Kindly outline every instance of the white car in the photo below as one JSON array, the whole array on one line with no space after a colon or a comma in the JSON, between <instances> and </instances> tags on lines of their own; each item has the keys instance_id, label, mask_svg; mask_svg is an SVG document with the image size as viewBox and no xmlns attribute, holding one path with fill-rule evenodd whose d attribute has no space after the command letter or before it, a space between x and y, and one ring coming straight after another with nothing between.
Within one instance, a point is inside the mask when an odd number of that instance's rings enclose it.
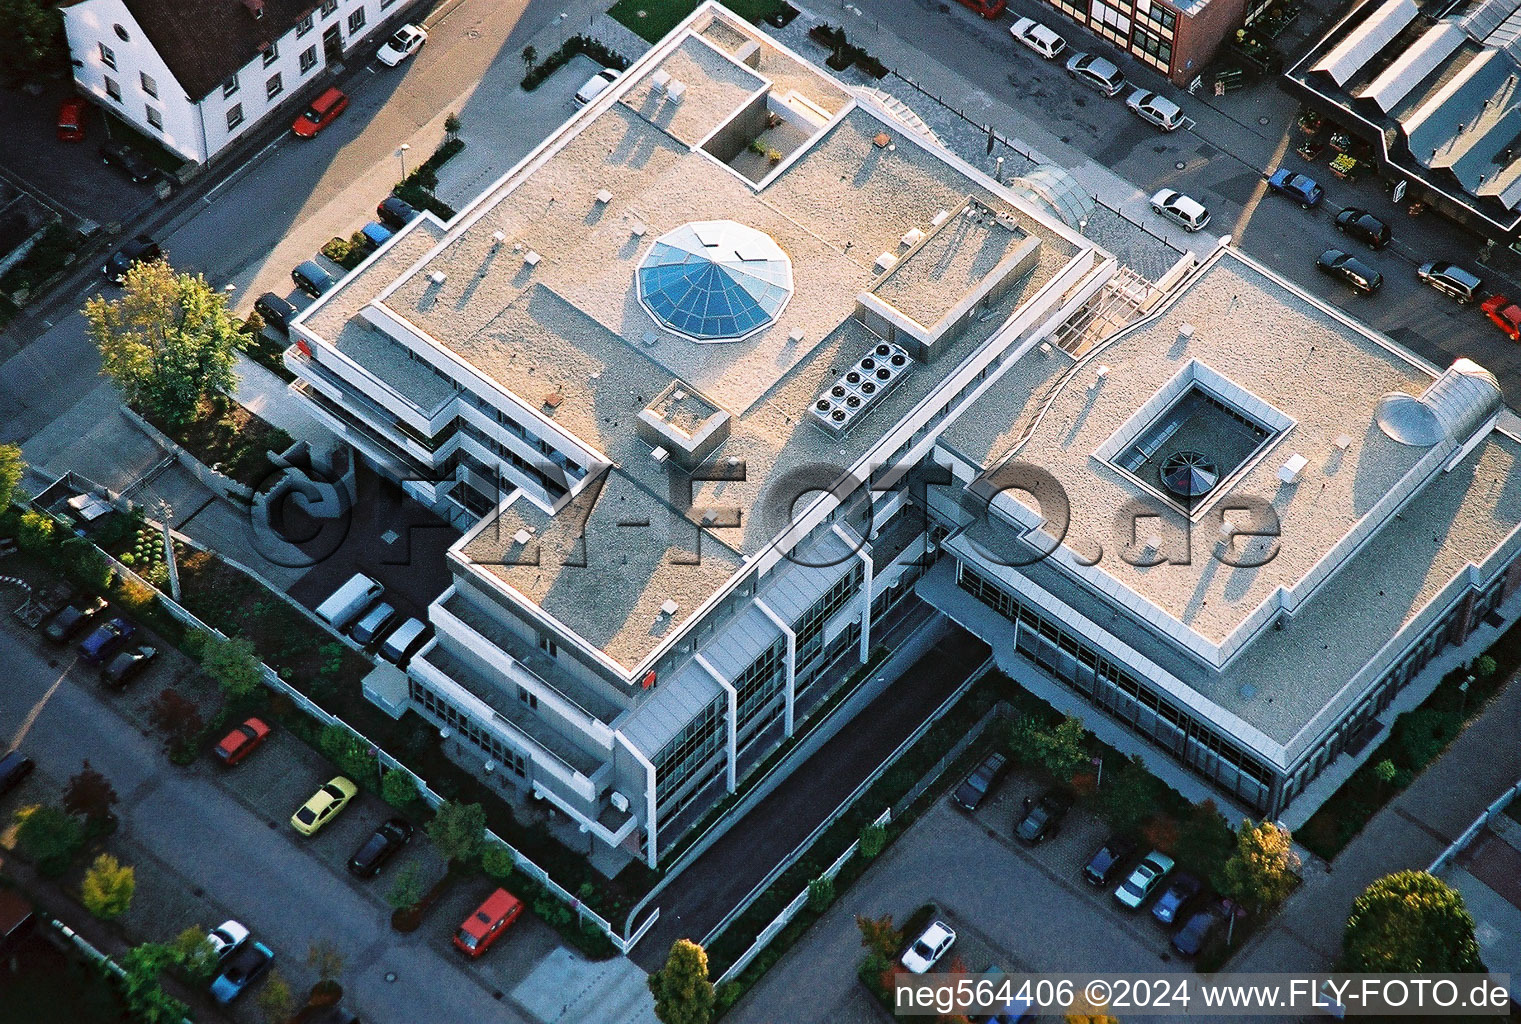
<instances>
[{"instance_id":1,"label":"white car","mask_svg":"<svg viewBox=\"0 0 1521 1024\"><path fill-rule=\"evenodd\" d=\"M417 26L408 24L399 29L377 52L377 59L386 66L394 67L421 48L428 39L426 31Z\"/></svg>"},{"instance_id":2,"label":"white car","mask_svg":"<svg viewBox=\"0 0 1521 1024\"><path fill-rule=\"evenodd\" d=\"M956 939L956 933L942 921L935 920L911 945L902 957L902 963L911 972L917 974L927 973L947 952Z\"/></svg>"},{"instance_id":3,"label":"white car","mask_svg":"<svg viewBox=\"0 0 1521 1024\"><path fill-rule=\"evenodd\" d=\"M250 932L245 926L234 920L228 920L210 931L207 940L219 961L224 959L240 946L249 938Z\"/></svg>"},{"instance_id":4,"label":"white car","mask_svg":"<svg viewBox=\"0 0 1521 1024\"><path fill-rule=\"evenodd\" d=\"M1175 103L1156 93L1142 89L1137 89L1126 99L1126 106L1139 117L1168 132L1175 130L1180 127L1185 119L1182 109Z\"/></svg>"},{"instance_id":5,"label":"white car","mask_svg":"<svg viewBox=\"0 0 1521 1024\"><path fill-rule=\"evenodd\" d=\"M1207 209L1197 201L1179 191L1163 188L1151 197L1150 204L1154 212L1175 222L1191 233L1197 231L1209 224L1210 215Z\"/></svg>"},{"instance_id":6,"label":"white car","mask_svg":"<svg viewBox=\"0 0 1521 1024\"><path fill-rule=\"evenodd\" d=\"M1123 906L1132 910L1137 909L1158 887L1174 865L1174 860L1156 849L1147 855L1126 880L1114 892L1115 899Z\"/></svg>"},{"instance_id":7,"label":"white car","mask_svg":"<svg viewBox=\"0 0 1521 1024\"><path fill-rule=\"evenodd\" d=\"M600 95L619 78L620 72L611 68L605 68L585 83L575 95L574 99L578 106L584 106L590 103Z\"/></svg>"},{"instance_id":8,"label":"white car","mask_svg":"<svg viewBox=\"0 0 1521 1024\"><path fill-rule=\"evenodd\" d=\"M1046 60L1056 59L1066 48L1066 41L1050 28L1030 18L1021 17L1017 20L1010 30L1014 39L1034 51Z\"/></svg>"}]
</instances>

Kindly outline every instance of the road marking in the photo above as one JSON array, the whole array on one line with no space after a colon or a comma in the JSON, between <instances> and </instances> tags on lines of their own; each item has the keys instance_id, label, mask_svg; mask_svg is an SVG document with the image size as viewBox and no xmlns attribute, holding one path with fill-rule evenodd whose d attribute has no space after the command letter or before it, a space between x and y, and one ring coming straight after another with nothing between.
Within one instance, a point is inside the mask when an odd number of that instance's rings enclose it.
<instances>
[{"instance_id":1,"label":"road marking","mask_svg":"<svg viewBox=\"0 0 1521 1024\"><path fill-rule=\"evenodd\" d=\"M1266 179L1260 177L1251 195L1243 207L1242 213L1232 229L1231 236L1234 244L1238 245L1248 223L1267 192ZM1285 134L1278 145L1269 164L1273 168L1278 167L1289 146L1290 136Z\"/></svg>"},{"instance_id":2,"label":"road marking","mask_svg":"<svg viewBox=\"0 0 1521 1024\"><path fill-rule=\"evenodd\" d=\"M77 659L77 655L75 660L71 660L55 681L36 703L21 724L17 731L12 738L9 749L15 750L19 746L52 696L64 680Z\"/></svg>"},{"instance_id":3,"label":"road marking","mask_svg":"<svg viewBox=\"0 0 1521 1024\"><path fill-rule=\"evenodd\" d=\"M284 135L278 136L257 153L229 173L203 197L203 202L208 205L212 204L214 196L224 187L229 184L253 164L259 160L269 151L284 141Z\"/></svg>"}]
</instances>

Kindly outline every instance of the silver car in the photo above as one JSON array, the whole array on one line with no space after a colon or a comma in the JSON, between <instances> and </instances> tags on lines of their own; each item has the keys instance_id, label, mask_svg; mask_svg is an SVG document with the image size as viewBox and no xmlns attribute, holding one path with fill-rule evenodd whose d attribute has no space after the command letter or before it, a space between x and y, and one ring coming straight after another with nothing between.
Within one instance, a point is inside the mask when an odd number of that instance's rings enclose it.
<instances>
[{"instance_id":1,"label":"silver car","mask_svg":"<svg viewBox=\"0 0 1521 1024\"><path fill-rule=\"evenodd\" d=\"M1074 53L1065 65L1068 76L1111 98L1119 93L1125 86L1124 76L1113 63L1094 54L1084 53Z\"/></svg>"}]
</instances>

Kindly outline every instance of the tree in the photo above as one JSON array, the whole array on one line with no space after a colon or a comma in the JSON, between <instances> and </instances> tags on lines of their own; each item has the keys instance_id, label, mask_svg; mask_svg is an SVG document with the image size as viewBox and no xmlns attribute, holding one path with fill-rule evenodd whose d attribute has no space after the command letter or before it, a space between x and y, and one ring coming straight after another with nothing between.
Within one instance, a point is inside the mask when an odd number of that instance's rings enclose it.
<instances>
[{"instance_id":1,"label":"tree","mask_svg":"<svg viewBox=\"0 0 1521 1024\"><path fill-rule=\"evenodd\" d=\"M59 531L55 520L43 513L31 510L22 513L17 525L16 541L23 552L36 554L45 553L53 546L56 536Z\"/></svg>"},{"instance_id":2,"label":"tree","mask_svg":"<svg viewBox=\"0 0 1521 1024\"><path fill-rule=\"evenodd\" d=\"M119 917L129 909L135 890L135 869L127 865L121 865L113 855L102 853L94 861L81 881L81 899L85 907L92 915L103 920L111 920Z\"/></svg>"},{"instance_id":3,"label":"tree","mask_svg":"<svg viewBox=\"0 0 1521 1024\"><path fill-rule=\"evenodd\" d=\"M20 446L12 444L0 445L0 513L9 507L24 476L26 467Z\"/></svg>"},{"instance_id":4,"label":"tree","mask_svg":"<svg viewBox=\"0 0 1521 1024\"><path fill-rule=\"evenodd\" d=\"M427 827L427 832L447 859L453 863L468 863L478 855L484 842L485 812L479 803L463 804L452 801L446 801L440 805L434 818Z\"/></svg>"},{"instance_id":5,"label":"tree","mask_svg":"<svg viewBox=\"0 0 1521 1024\"><path fill-rule=\"evenodd\" d=\"M141 1024L180 1024L188 1012L188 1007L164 991L162 984L163 972L177 963L176 952L171 946L158 943L143 943L128 950L118 961L123 971L121 978L123 994L132 1018Z\"/></svg>"},{"instance_id":6,"label":"tree","mask_svg":"<svg viewBox=\"0 0 1521 1024\"><path fill-rule=\"evenodd\" d=\"M425 894L420 868L415 861L408 861L396 875L390 888L386 894L386 900L393 909L400 910L411 907L419 903Z\"/></svg>"},{"instance_id":7,"label":"tree","mask_svg":"<svg viewBox=\"0 0 1521 1024\"><path fill-rule=\"evenodd\" d=\"M267 1024L283 1024L290 1019L295 1010L295 1002L289 983L278 970L271 968L267 975L265 982L255 998L256 1003Z\"/></svg>"},{"instance_id":8,"label":"tree","mask_svg":"<svg viewBox=\"0 0 1521 1024\"><path fill-rule=\"evenodd\" d=\"M0 68L5 68L8 84L15 85L61 78L69 69L69 55L62 18L57 5L46 0L0 0L0 23L6 26L5 32L0 34Z\"/></svg>"},{"instance_id":9,"label":"tree","mask_svg":"<svg viewBox=\"0 0 1521 1024\"><path fill-rule=\"evenodd\" d=\"M664 967L649 976L648 983L655 1000L655 1016L664 1024L707 1024L711 1019L715 997L713 986L709 978L707 957L703 947L687 939L679 939L673 944Z\"/></svg>"},{"instance_id":10,"label":"tree","mask_svg":"<svg viewBox=\"0 0 1521 1024\"><path fill-rule=\"evenodd\" d=\"M1376 879L1355 901L1343 935L1343 970L1359 972L1407 973L1477 973L1486 971L1475 936L1475 925L1461 894L1428 872L1405 870Z\"/></svg>"},{"instance_id":11,"label":"tree","mask_svg":"<svg viewBox=\"0 0 1521 1024\"><path fill-rule=\"evenodd\" d=\"M1175 852L1178 862L1218 887L1221 883L1223 866L1235 847L1235 836L1213 800L1207 799L1194 805L1180 827Z\"/></svg>"},{"instance_id":12,"label":"tree","mask_svg":"<svg viewBox=\"0 0 1521 1024\"><path fill-rule=\"evenodd\" d=\"M868 824L861 829L858 838L858 851L864 859L871 860L881 853L886 844L887 830L885 825L877 824Z\"/></svg>"},{"instance_id":13,"label":"tree","mask_svg":"<svg viewBox=\"0 0 1521 1024\"><path fill-rule=\"evenodd\" d=\"M1479 679L1487 679L1493 676L1499 667L1495 658L1488 654L1477 657L1472 664L1472 670ZM0 503L1 508L4 503Z\"/></svg>"},{"instance_id":14,"label":"tree","mask_svg":"<svg viewBox=\"0 0 1521 1024\"><path fill-rule=\"evenodd\" d=\"M1096 796L1097 809L1117 831L1134 832L1152 815L1157 804L1159 786L1138 755L1127 758L1105 776Z\"/></svg>"},{"instance_id":15,"label":"tree","mask_svg":"<svg viewBox=\"0 0 1521 1024\"><path fill-rule=\"evenodd\" d=\"M84 818L87 832L92 835L104 835L114 830L116 822L112 807L118 800L116 792L104 775L93 768L86 758L79 773L71 777L63 796L63 809L69 813Z\"/></svg>"},{"instance_id":16,"label":"tree","mask_svg":"<svg viewBox=\"0 0 1521 1024\"><path fill-rule=\"evenodd\" d=\"M1223 867L1222 892L1255 913L1277 908L1297 884L1297 871L1301 863L1292 848L1292 837L1288 830L1272 822L1253 823L1244 819L1237 832L1236 848Z\"/></svg>"},{"instance_id":17,"label":"tree","mask_svg":"<svg viewBox=\"0 0 1521 1024\"><path fill-rule=\"evenodd\" d=\"M56 877L66 871L73 857L79 851L84 839L84 829L79 819L54 807L36 804L18 808L14 815L17 845L21 852L34 863L39 873L47 877Z\"/></svg>"},{"instance_id":18,"label":"tree","mask_svg":"<svg viewBox=\"0 0 1521 1024\"><path fill-rule=\"evenodd\" d=\"M319 939L310 945L306 959L307 966L318 975L318 984L312 989L313 996L328 1004L336 1002L343 992L336 979L343 971L345 964L345 958L339 951L335 943L327 939Z\"/></svg>"},{"instance_id":19,"label":"tree","mask_svg":"<svg viewBox=\"0 0 1521 1024\"><path fill-rule=\"evenodd\" d=\"M130 405L177 428L195 420L203 398L230 390L236 385L235 364L238 333L223 294L212 289L201 275L176 274L166 261L137 262L127 272L122 297L109 301L99 295L87 301L84 311L90 335L102 352L102 374L110 377Z\"/></svg>"},{"instance_id":20,"label":"tree","mask_svg":"<svg viewBox=\"0 0 1521 1024\"><path fill-rule=\"evenodd\" d=\"M258 692L264 682L262 666L251 641L242 636L225 639L211 636L205 641L201 657L201 665L229 697L236 698L246 697Z\"/></svg>"},{"instance_id":21,"label":"tree","mask_svg":"<svg viewBox=\"0 0 1521 1024\"><path fill-rule=\"evenodd\" d=\"M210 980L215 970L218 960L205 928L199 925L191 925L180 932L170 944L177 964L193 983L202 984Z\"/></svg>"},{"instance_id":22,"label":"tree","mask_svg":"<svg viewBox=\"0 0 1521 1024\"><path fill-rule=\"evenodd\" d=\"M196 739L204 728L204 723L196 705L173 687L167 687L150 704L150 721L164 737L166 749L172 758L180 757L191 749Z\"/></svg>"},{"instance_id":23,"label":"tree","mask_svg":"<svg viewBox=\"0 0 1521 1024\"><path fill-rule=\"evenodd\" d=\"M891 914L874 920L863 915L857 915L856 922L862 937L862 946L871 953L879 956L885 961L890 961L895 957L904 940L902 933L895 928Z\"/></svg>"},{"instance_id":24,"label":"tree","mask_svg":"<svg viewBox=\"0 0 1521 1024\"><path fill-rule=\"evenodd\" d=\"M1011 728L1011 745L1015 754L1022 762L1043 767L1055 778L1062 781L1068 781L1078 769L1091 760L1086 744L1086 732L1080 719L1069 715L1054 727L1049 727L1032 716L1022 715L1016 718Z\"/></svg>"},{"instance_id":25,"label":"tree","mask_svg":"<svg viewBox=\"0 0 1521 1024\"><path fill-rule=\"evenodd\" d=\"M413 806L421 797L416 781L409 772L393 769L385 773L381 781L381 795L386 802L399 809L405 810Z\"/></svg>"},{"instance_id":26,"label":"tree","mask_svg":"<svg viewBox=\"0 0 1521 1024\"><path fill-rule=\"evenodd\" d=\"M505 846L495 843L490 843L483 849L481 856L482 868L489 877L500 883L504 883L510 875L515 865L514 858Z\"/></svg>"},{"instance_id":27,"label":"tree","mask_svg":"<svg viewBox=\"0 0 1521 1024\"><path fill-rule=\"evenodd\" d=\"M530 45L523 49L521 56L529 74L531 75L537 62L538 55L536 48Z\"/></svg>"},{"instance_id":28,"label":"tree","mask_svg":"<svg viewBox=\"0 0 1521 1024\"><path fill-rule=\"evenodd\" d=\"M451 140L456 137L462 128L462 122L455 112L451 111L446 117L444 124L445 131L447 135ZM531 50L531 47L526 48Z\"/></svg>"}]
</instances>

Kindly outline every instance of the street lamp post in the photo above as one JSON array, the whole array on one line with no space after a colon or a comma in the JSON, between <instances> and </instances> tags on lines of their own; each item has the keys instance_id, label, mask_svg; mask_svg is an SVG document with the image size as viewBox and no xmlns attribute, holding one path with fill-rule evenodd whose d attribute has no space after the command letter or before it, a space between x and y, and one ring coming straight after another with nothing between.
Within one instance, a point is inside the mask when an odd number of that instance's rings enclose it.
<instances>
[{"instance_id":1,"label":"street lamp post","mask_svg":"<svg viewBox=\"0 0 1521 1024\"><path fill-rule=\"evenodd\" d=\"M406 168L406 154L411 148L409 143L403 143L398 150L398 155L401 162L402 178L405 179L407 175Z\"/></svg>"},{"instance_id":2,"label":"street lamp post","mask_svg":"<svg viewBox=\"0 0 1521 1024\"><path fill-rule=\"evenodd\" d=\"M1464 717L1466 713L1466 700L1468 691L1475 677L1471 673L1458 687L1461 696L1460 707L1460 719Z\"/></svg>"}]
</instances>

